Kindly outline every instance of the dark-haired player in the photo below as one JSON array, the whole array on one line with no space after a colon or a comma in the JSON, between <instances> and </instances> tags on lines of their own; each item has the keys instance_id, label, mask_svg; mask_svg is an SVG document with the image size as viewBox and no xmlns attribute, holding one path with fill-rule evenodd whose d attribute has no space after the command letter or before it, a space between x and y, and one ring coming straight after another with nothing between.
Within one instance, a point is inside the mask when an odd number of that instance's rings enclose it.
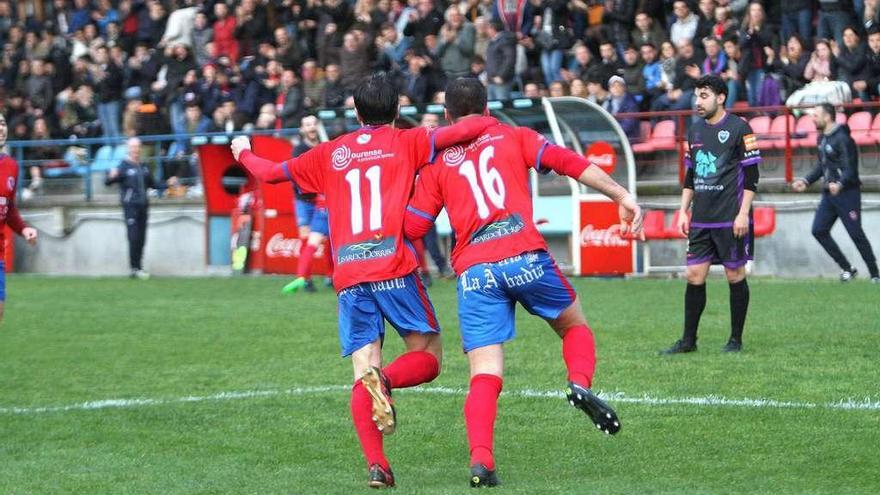
<instances>
[{"instance_id":1,"label":"dark-haired player","mask_svg":"<svg viewBox=\"0 0 880 495\"><path fill-rule=\"evenodd\" d=\"M5 245L4 232L7 225L16 233L24 237L32 246L36 243L38 235L36 229L28 226L22 219L15 205L16 189L18 182L19 167L16 161L8 155L0 153L0 322L3 318L5 299ZM7 122L4 115L0 113L0 148L5 147L8 134Z\"/></svg>"},{"instance_id":2,"label":"dark-haired player","mask_svg":"<svg viewBox=\"0 0 880 495\"><path fill-rule=\"evenodd\" d=\"M369 484L373 487L394 486L394 478L384 453L382 434L394 432L395 420L389 389L409 387L432 381L439 373L442 347L434 309L416 272L418 264L411 245L405 245L403 230L404 215L417 169L431 160L435 150L474 138L495 119L483 118L431 131L421 128L401 130L392 126L398 112L398 91L388 76L380 73L367 78L354 90L354 102L361 129L317 146L299 157L277 164L258 157L250 152L248 138L236 138L231 145L234 155L254 176L271 183L293 181L305 192L323 193L329 213L331 242L335 259L334 283L339 297L339 333L343 356L351 355L356 379L352 392L351 409L354 424L370 470ZM404 339L407 352L381 370L385 319Z\"/></svg>"},{"instance_id":3,"label":"dark-haired player","mask_svg":"<svg viewBox=\"0 0 880 495\"><path fill-rule=\"evenodd\" d=\"M572 177L619 202L623 232L640 230L641 212L631 195L599 168L572 151L550 144L534 130L495 123L470 144L448 148L435 165L421 170L404 224L407 237L417 240L429 230L437 214L445 205L457 240L452 256L453 267L459 278L458 290L459 316L463 347L470 362L471 380L464 411L470 448L471 486L496 486L493 440L498 397L502 387L503 365L503 344L515 336L514 312L517 301L528 311L545 319L562 339L562 353L568 372L568 401L589 415L599 429L609 434L617 433L620 425L615 412L590 390L595 366L594 340L575 292L548 252L546 243L533 223L533 208L529 185L529 168L542 172L551 170ZM479 80L461 78L450 83L446 91L446 116L448 121L463 123L479 117L486 107L486 93Z\"/></svg>"},{"instance_id":4,"label":"dark-haired player","mask_svg":"<svg viewBox=\"0 0 880 495\"><path fill-rule=\"evenodd\" d=\"M746 278L745 264L754 256L754 244L751 206L756 192L759 177L758 166L761 160L756 138L747 122L740 117L727 113L724 108L728 90L724 81L716 75L707 75L698 80L695 87L697 113L702 119L693 125L688 134L687 170L681 200L678 227L683 234L688 236L684 329L682 338L661 354L675 354L695 351L699 321L706 303L706 280L711 264L723 264L729 284L730 294L731 336L722 351L737 352L742 349L742 336L749 303L749 290Z\"/></svg>"}]
</instances>

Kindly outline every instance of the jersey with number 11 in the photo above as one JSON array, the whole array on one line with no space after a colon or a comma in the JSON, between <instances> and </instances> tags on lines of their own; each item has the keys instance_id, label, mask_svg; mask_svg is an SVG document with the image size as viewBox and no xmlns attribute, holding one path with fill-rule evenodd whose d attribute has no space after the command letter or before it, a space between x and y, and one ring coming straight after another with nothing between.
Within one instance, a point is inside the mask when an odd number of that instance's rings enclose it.
<instances>
[{"instance_id":1,"label":"jersey with number 11","mask_svg":"<svg viewBox=\"0 0 880 495\"><path fill-rule=\"evenodd\" d=\"M451 147L442 152L435 164L422 170L416 184L416 190L409 206L409 212L433 220L442 208L446 207L456 238L456 244L452 254L453 267L457 274L475 264L498 261L532 250L547 249L546 242L534 225L532 200L530 189L529 168L540 167L541 155L548 143L541 135L530 129L498 124L489 128L469 145Z\"/></svg>"},{"instance_id":2,"label":"jersey with number 11","mask_svg":"<svg viewBox=\"0 0 880 495\"><path fill-rule=\"evenodd\" d=\"M330 224L330 239L335 260L334 285L339 290L364 282L387 280L407 275L416 269L417 263L413 251L404 245L403 219L417 169L429 161L432 151L431 133L423 128L404 130L383 126L365 128L319 145L301 156L283 164L288 176L303 192L324 193Z\"/></svg>"}]
</instances>

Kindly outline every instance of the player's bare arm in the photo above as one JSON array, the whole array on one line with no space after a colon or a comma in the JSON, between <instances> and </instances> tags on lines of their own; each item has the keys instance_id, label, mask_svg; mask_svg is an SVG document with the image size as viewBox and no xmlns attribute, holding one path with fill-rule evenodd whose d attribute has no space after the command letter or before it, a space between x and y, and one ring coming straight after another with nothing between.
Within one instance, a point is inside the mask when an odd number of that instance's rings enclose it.
<instances>
[{"instance_id":1,"label":"player's bare arm","mask_svg":"<svg viewBox=\"0 0 880 495\"><path fill-rule=\"evenodd\" d=\"M743 192L743 200L739 211L734 221L733 230L734 228L734 236L740 238L748 234L749 230L749 213L751 209L752 203L755 196L755 192L746 188Z\"/></svg>"},{"instance_id":2,"label":"player's bare arm","mask_svg":"<svg viewBox=\"0 0 880 495\"><path fill-rule=\"evenodd\" d=\"M643 215L641 209L629 192L599 167L589 162L577 153L562 147L548 144L541 158L540 166L546 166L560 174L569 176L577 180L581 183L603 194L618 203L622 234L640 235L642 230Z\"/></svg>"},{"instance_id":3,"label":"player's bare arm","mask_svg":"<svg viewBox=\"0 0 880 495\"><path fill-rule=\"evenodd\" d=\"M692 202L694 194L694 188L685 186L682 190L680 212L677 226L679 231L686 236L689 234L689 229L690 223L689 212Z\"/></svg>"}]
</instances>

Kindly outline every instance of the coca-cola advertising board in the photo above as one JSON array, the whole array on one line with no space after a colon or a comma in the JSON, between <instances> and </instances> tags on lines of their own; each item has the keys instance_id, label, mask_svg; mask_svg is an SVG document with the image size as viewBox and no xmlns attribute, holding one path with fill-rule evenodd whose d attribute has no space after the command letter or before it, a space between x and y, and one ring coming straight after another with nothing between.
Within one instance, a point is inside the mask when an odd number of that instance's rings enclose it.
<instances>
[{"instance_id":1,"label":"coca-cola advertising board","mask_svg":"<svg viewBox=\"0 0 880 495\"><path fill-rule=\"evenodd\" d=\"M263 216L262 227L259 237L252 238L251 252L259 251L263 264L263 273L290 274L295 273L302 242L297 236L297 232L295 218L289 215L281 215L274 217ZM326 239L316 251L313 258L312 273L324 275L329 273L329 262L328 257L329 245Z\"/></svg>"},{"instance_id":2,"label":"coca-cola advertising board","mask_svg":"<svg viewBox=\"0 0 880 495\"><path fill-rule=\"evenodd\" d=\"M634 272L634 254L635 242L621 237L618 208L617 204L611 201L581 199L579 207L580 211L580 231L576 238L578 248L575 253L580 257L580 275L622 275Z\"/></svg>"},{"instance_id":3,"label":"coca-cola advertising board","mask_svg":"<svg viewBox=\"0 0 880 495\"><path fill-rule=\"evenodd\" d=\"M259 183L258 207L254 213L254 229L251 239L251 257L263 273L286 274L295 274L302 242L298 235L293 198L293 185L287 182L276 184ZM288 140L267 136L256 136L251 139L254 152L260 156L278 162L288 159L292 156L292 146ZM326 239L315 253L312 266L312 274L323 275L329 273L329 244Z\"/></svg>"}]
</instances>

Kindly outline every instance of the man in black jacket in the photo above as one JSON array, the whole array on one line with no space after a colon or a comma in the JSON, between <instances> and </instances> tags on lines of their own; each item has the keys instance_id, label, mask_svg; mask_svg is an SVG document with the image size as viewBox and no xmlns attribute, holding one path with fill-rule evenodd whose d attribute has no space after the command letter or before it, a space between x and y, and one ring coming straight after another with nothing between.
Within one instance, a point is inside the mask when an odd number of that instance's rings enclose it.
<instances>
[{"instance_id":1,"label":"man in black jacket","mask_svg":"<svg viewBox=\"0 0 880 495\"><path fill-rule=\"evenodd\" d=\"M145 243L148 213L148 202L147 189L158 187L149 170L140 161L140 140L136 138L130 138L127 142L128 155L119 168L111 169L104 183L108 185L115 183L120 183L120 196L126 224L129 247L131 278L147 279L150 275L143 270L142 261L144 247Z\"/></svg>"},{"instance_id":2,"label":"man in black jacket","mask_svg":"<svg viewBox=\"0 0 880 495\"><path fill-rule=\"evenodd\" d=\"M792 183L793 191L802 192L811 184L820 178L824 180L821 200L813 222L812 234L841 268L840 280L845 283L855 277L857 271L848 261L830 234L833 225L839 217L867 266L873 283L880 283L880 275L875 257L861 224L860 182L858 171L858 149L850 134L849 128L845 125L838 125L835 121L835 108L830 104L824 103L814 108L813 119L819 132L818 155L818 163L815 169L804 178L799 178Z\"/></svg>"},{"instance_id":3,"label":"man in black jacket","mask_svg":"<svg viewBox=\"0 0 880 495\"><path fill-rule=\"evenodd\" d=\"M488 32L490 39L486 52L486 73L488 80L488 100L504 100L509 99L514 77L516 54L516 36L511 32L505 31L503 23L496 19L489 23Z\"/></svg>"},{"instance_id":4,"label":"man in black jacket","mask_svg":"<svg viewBox=\"0 0 880 495\"><path fill-rule=\"evenodd\" d=\"M121 135L120 129L121 119L121 106L124 74L122 69L110 58L109 49L105 46L100 46L95 51L95 64L91 67L96 86L96 91L98 102L98 113L105 137L117 137Z\"/></svg>"}]
</instances>

